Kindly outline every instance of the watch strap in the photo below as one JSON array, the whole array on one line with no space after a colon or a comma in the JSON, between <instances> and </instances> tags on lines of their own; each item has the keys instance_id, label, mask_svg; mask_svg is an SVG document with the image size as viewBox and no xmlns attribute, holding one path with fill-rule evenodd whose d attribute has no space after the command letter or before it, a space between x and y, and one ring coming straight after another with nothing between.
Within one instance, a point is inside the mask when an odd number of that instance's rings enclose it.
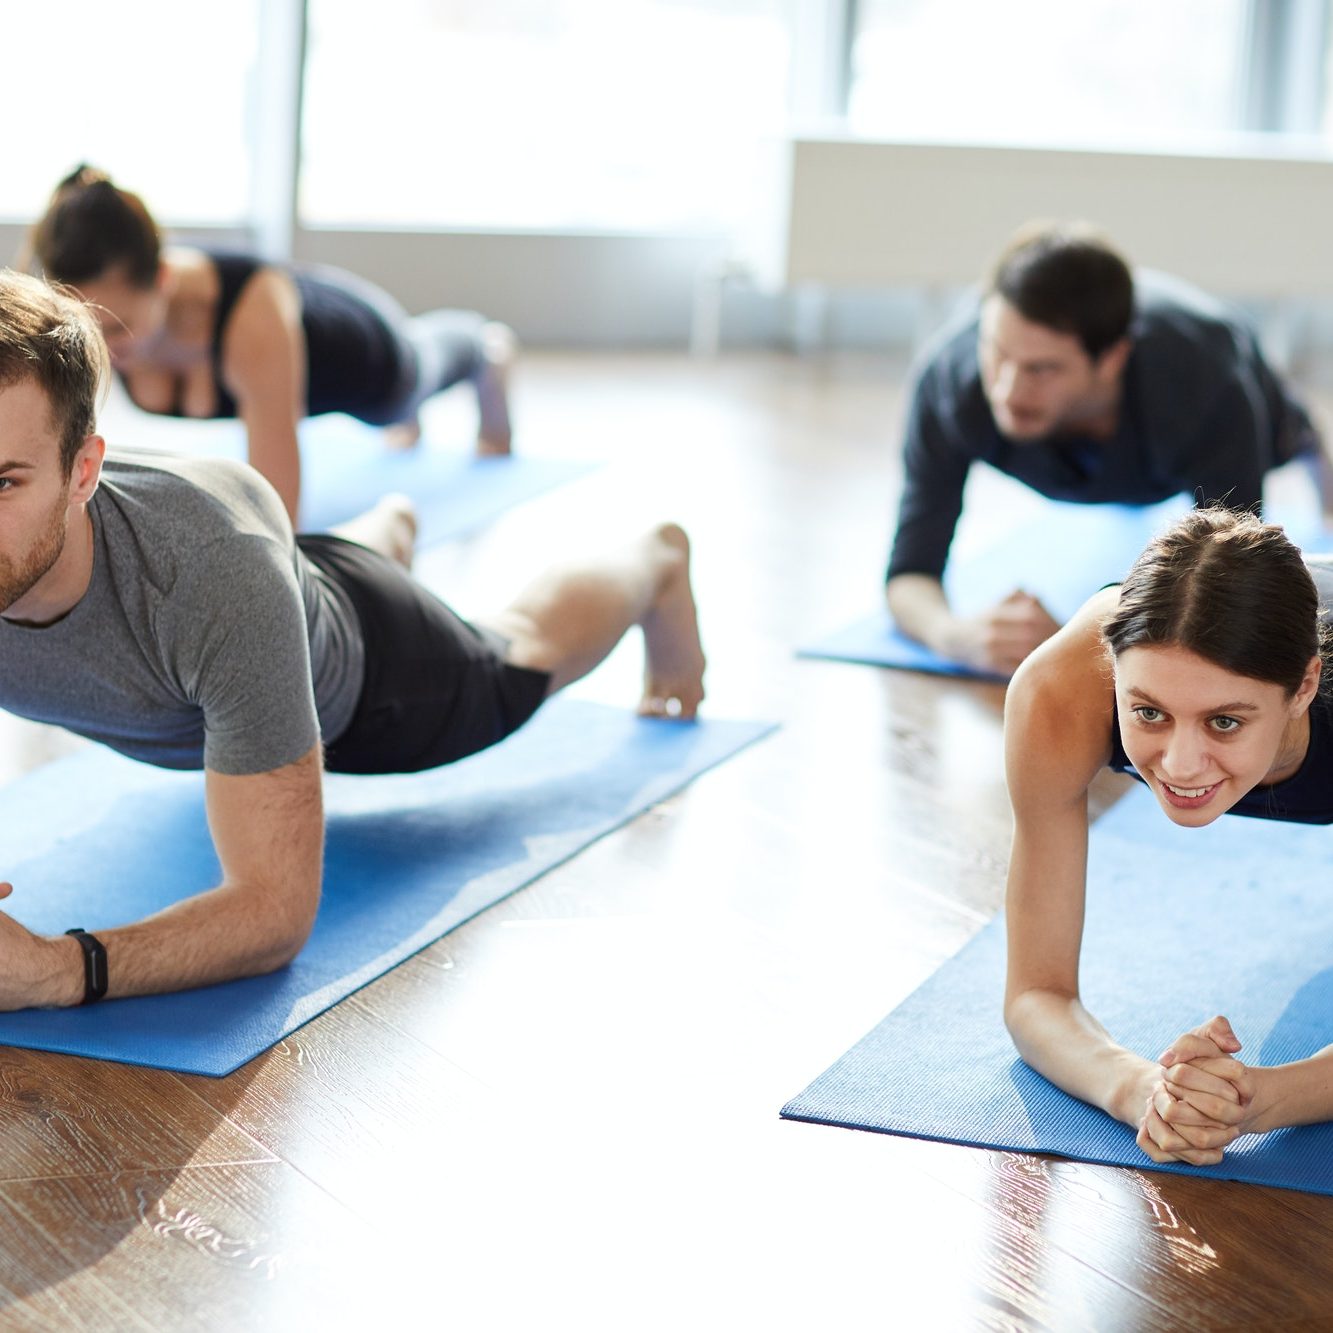
<instances>
[{"instance_id":1,"label":"watch strap","mask_svg":"<svg viewBox=\"0 0 1333 1333\"><path fill-rule=\"evenodd\" d=\"M64 933L77 939L83 952L85 969L85 991L81 1003L85 1005L97 1002L105 996L108 988L107 952L100 940L82 928L71 928Z\"/></svg>"}]
</instances>

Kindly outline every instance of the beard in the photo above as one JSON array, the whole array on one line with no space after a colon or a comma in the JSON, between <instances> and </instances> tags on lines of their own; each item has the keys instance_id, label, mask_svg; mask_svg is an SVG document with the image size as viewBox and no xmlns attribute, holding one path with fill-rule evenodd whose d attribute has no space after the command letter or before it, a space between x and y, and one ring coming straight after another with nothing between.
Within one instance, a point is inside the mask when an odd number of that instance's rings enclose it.
<instances>
[{"instance_id":1,"label":"beard","mask_svg":"<svg viewBox=\"0 0 1333 1333\"><path fill-rule=\"evenodd\" d=\"M54 565L63 551L67 534L68 511L63 497L51 511L44 526L34 544L18 559L0 555L0 615L5 612L27 594Z\"/></svg>"}]
</instances>

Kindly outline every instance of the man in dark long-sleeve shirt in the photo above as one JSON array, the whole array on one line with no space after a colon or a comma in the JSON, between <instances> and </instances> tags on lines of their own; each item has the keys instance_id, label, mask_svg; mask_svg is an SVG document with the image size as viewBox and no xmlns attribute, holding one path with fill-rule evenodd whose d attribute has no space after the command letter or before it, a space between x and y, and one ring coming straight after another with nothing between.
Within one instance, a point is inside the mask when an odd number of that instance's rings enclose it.
<instances>
[{"instance_id":1,"label":"man in dark long-sleeve shirt","mask_svg":"<svg viewBox=\"0 0 1333 1333\"><path fill-rule=\"evenodd\" d=\"M1219 303L1181 281L1143 272L1136 283L1123 259L1100 237L1082 226L1055 226L1020 234L1002 256L988 292L966 319L946 330L925 361L913 387L904 446L905 484L887 577L888 604L900 627L947 657L1006 673L1059 626L1038 601L1018 590L979 618L961 619L950 611L941 583L971 464L984 461L1054 499L1148 505L1183 492L1200 502L1258 509L1264 473L1300 455L1322 458L1319 439L1306 413L1264 360L1252 331Z\"/></svg>"}]
</instances>

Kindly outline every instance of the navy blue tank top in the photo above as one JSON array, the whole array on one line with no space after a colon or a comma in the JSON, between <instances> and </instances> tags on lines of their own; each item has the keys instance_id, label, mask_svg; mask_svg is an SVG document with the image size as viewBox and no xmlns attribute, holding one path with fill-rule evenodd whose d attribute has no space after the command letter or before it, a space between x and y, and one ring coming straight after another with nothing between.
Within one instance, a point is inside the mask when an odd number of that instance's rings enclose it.
<instances>
[{"instance_id":1,"label":"navy blue tank top","mask_svg":"<svg viewBox=\"0 0 1333 1333\"><path fill-rule=\"evenodd\" d=\"M397 327L405 317L386 294L354 276L333 268L286 267L300 292L307 364L306 411L310 416L339 411L380 424L415 374L415 355ZM236 402L223 383L221 361L223 335L232 312L249 278L268 264L253 255L206 250L218 273L220 288L213 332L212 355L216 393L215 418L235 418ZM177 403L169 415L183 416Z\"/></svg>"}]
</instances>

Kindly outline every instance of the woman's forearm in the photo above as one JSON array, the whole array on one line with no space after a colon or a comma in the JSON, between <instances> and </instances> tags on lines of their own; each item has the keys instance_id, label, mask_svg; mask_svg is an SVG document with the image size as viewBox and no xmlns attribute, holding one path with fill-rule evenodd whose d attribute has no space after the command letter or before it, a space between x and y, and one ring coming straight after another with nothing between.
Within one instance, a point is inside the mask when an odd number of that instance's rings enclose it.
<instances>
[{"instance_id":1,"label":"woman's forearm","mask_svg":"<svg viewBox=\"0 0 1333 1333\"><path fill-rule=\"evenodd\" d=\"M1152 1087L1161 1076L1161 1067L1117 1044L1076 997L1051 991L1029 990L1010 999L1006 1004L1005 1021L1021 1056L1031 1067L1066 1092L1101 1109L1126 1124L1137 1125Z\"/></svg>"},{"instance_id":2,"label":"woman's forearm","mask_svg":"<svg viewBox=\"0 0 1333 1333\"><path fill-rule=\"evenodd\" d=\"M1251 1069L1257 1083L1253 1120L1244 1127L1246 1132L1261 1133L1284 1127L1333 1121L1333 1045L1303 1060L1276 1066Z\"/></svg>"}]
</instances>

